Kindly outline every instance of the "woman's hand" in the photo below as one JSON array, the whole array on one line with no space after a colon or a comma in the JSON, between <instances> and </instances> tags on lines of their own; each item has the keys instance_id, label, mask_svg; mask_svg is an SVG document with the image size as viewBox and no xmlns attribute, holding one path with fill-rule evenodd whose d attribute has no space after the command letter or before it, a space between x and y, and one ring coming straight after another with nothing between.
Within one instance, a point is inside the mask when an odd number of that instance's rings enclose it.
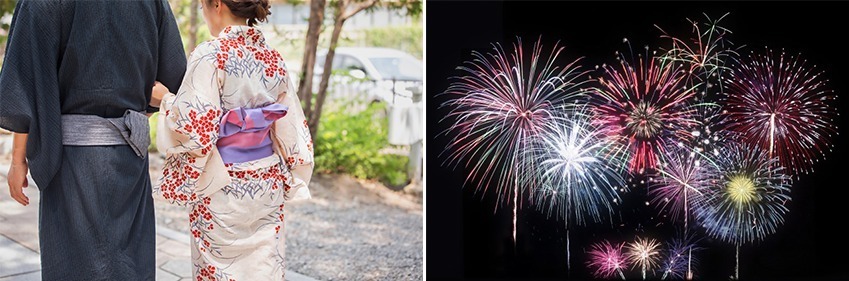
<instances>
[{"instance_id":1,"label":"woman's hand","mask_svg":"<svg viewBox=\"0 0 849 281\"><path fill-rule=\"evenodd\" d=\"M151 99L149 105L153 107L160 107L161 102L163 97L170 92L169 89L162 84L158 81L156 81L152 90Z\"/></svg>"}]
</instances>

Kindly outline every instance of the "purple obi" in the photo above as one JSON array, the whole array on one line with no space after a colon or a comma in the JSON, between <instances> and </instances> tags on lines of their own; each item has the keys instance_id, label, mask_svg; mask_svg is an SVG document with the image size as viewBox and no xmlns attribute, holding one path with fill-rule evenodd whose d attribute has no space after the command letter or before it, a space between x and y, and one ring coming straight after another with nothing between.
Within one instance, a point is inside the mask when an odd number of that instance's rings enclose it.
<instances>
[{"instance_id":1,"label":"purple obi","mask_svg":"<svg viewBox=\"0 0 849 281\"><path fill-rule=\"evenodd\" d=\"M263 107L247 109L243 108L236 108L227 112L222 116L219 133L219 139L217 142L217 147L224 162L228 164L245 162L259 159L270 156L274 154L271 138L269 132L274 121L283 117L287 114L288 107L280 104L271 104Z\"/></svg>"}]
</instances>

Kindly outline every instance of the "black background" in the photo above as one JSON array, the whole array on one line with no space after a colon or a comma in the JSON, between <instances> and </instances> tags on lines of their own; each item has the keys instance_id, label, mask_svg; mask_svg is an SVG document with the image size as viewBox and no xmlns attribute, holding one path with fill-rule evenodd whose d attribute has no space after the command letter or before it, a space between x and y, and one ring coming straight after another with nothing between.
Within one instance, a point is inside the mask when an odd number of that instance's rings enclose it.
<instances>
[{"instance_id":1,"label":"black background","mask_svg":"<svg viewBox=\"0 0 849 281\"><path fill-rule=\"evenodd\" d=\"M658 213L654 206L645 206L645 189L638 188L625 195L626 204L620 207L616 225L593 224L571 229L572 270L566 270L566 233L563 223L546 217L532 208L520 209L517 245L512 242L511 206L505 205L496 210L495 196L476 193L473 184L462 187L467 171L460 167L453 170L442 165L445 158L439 155L446 146L447 137L438 136L452 121L438 122L448 111L438 108L445 99L436 95L449 87L448 77L459 74L455 68L470 57L471 50L489 52L493 41L510 46L519 35L527 48L540 36L549 49L558 40L567 46L563 63L584 56L583 66L591 66L615 62L614 52L627 50L621 39L628 37L637 52L643 46L668 47L654 24L681 38L691 33L688 18L702 22L706 12L712 19L731 12L720 24L733 32L732 42L746 46L743 53L765 47L801 54L825 73L839 98L841 112L849 112L849 72L849 46L844 44L848 37L849 3L795 3L655 2L649 3L621 2L470 2L428 1L427 6L427 160L427 224L426 249L427 277L431 280L458 279L591 279L590 273L585 267L588 245L603 239L630 241L637 235L669 240L675 229L665 219L656 217ZM849 159L849 143L843 139L849 132L846 114L841 114L837 124L841 133L832 139L836 145L833 151L825 153L826 160L815 164L813 174L803 176L793 184L786 222L778 231L761 242L741 247L740 274L742 279L769 280L801 279L808 280L849 279L849 235L843 232L849 220L849 188L844 160ZM700 245L708 249L700 253L701 265L696 268L699 277L712 280L725 279L734 274L734 246L706 238ZM626 277L639 279L639 271L627 271Z\"/></svg>"}]
</instances>

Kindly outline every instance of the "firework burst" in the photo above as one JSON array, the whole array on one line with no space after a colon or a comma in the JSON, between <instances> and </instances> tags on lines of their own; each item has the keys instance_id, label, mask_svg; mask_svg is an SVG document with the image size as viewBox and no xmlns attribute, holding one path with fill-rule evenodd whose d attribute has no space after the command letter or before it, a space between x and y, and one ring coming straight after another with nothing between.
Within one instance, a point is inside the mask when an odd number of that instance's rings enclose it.
<instances>
[{"instance_id":1,"label":"firework burst","mask_svg":"<svg viewBox=\"0 0 849 281\"><path fill-rule=\"evenodd\" d=\"M719 22L729 14L727 13L715 20L712 19L705 13L706 22L702 23L688 19L692 27L693 36L687 39L682 39L671 35L658 26L656 26L662 33L661 38L669 39L672 43L672 47L660 58L684 64L692 79L703 81L709 81L713 77L721 77L720 72L730 70L727 64L728 60L732 59L738 55L737 51L733 44L729 39L731 31L719 25ZM701 95L707 95L707 93L701 93Z\"/></svg>"},{"instance_id":2,"label":"firework burst","mask_svg":"<svg viewBox=\"0 0 849 281\"><path fill-rule=\"evenodd\" d=\"M742 144L734 144L726 151L726 155L720 163L721 167L720 178L712 187L709 195L703 206L695 210L695 214L710 236L737 245L748 243L763 239L767 235L774 233L779 225L783 224L783 215L789 210L784 204L790 200L789 191L789 177L785 175L782 167L776 165L777 159L768 157L768 153L762 149Z\"/></svg>"},{"instance_id":3,"label":"firework burst","mask_svg":"<svg viewBox=\"0 0 849 281\"><path fill-rule=\"evenodd\" d=\"M764 54L751 53L747 60L742 62L736 67L730 80L728 93L723 99L728 118L733 121L728 124L728 129L742 134L747 141L767 151L769 157L776 156L780 164L788 169L788 174L797 175L801 172L809 173L815 161L819 161L822 149L831 148L830 137L837 132L833 117L838 115L834 106L836 95L826 87L826 81L821 72L817 72L798 56L788 55L783 51L778 55L767 49Z\"/></svg>"},{"instance_id":4,"label":"firework burst","mask_svg":"<svg viewBox=\"0 0 849 281\"><path fill-rule=\"evenodd\" d=\"M599 86L594 91L592 98L595 108L595 122L607 130L607 135L627 144L629 159L627 165L629 171L642 174L648 169L654 168L665 144L690 137L690 129L699 123L695 119L695 111L690 105L694 92L692 88L687 87L685 82L686 76L682 67L649 55L639 55L634 65L618 52L618 66L603 65L604 74L599 80Z\"/></svg>"},{"instance_id":5,"label":"firework burst","mask_svg":"<svg viewBox=\"0 0 849 281\"><path fill-rule=\"evenodd\" d=\"M641 268L642 278L646 280L646 273L651 271L656 267L657 267L660 256L659 248L660 244L654 239L644 239L639 237L633 242L628 244L627 249L628 250L627 257L632 266Z\"/></svg>"},{"instance_id":6,"label":"firework burst","mask_svg":"<svg viewBox=\"0 0 849 281\"><path fill-rule=\"evenodd\" d=\"M594 270L593 275L598 278L603 278L608 279L617 274L624 280L626 279L622 270L628 267L628 262L623 252L623 250L625 243L617 244L612 244L606 241L603 241L592 245L589 252L590 257L587 264L590 269Z\"/></svg>"},{"instance_id":7,"label":"firework burst","mask_svg":"<svg viewBox=\"0 0 849 281\"><path fill-rule=\"evenodd\" d=\"M567 224L571 222L583 226L588 218L598 223L605 213L609 214L613 212L612 206L620 200L617 189L625 190L624 180L618 167L623 160L623 147L616 142L612 142L602 134L601 128L592 124L586 111L582 107L569 113L552 116L552 122L546 124L545 130L532 150L537 150L534 154L538 159L534 161L540 164L541 169L537 169L538 178L542 185L537 189L536 206L550 215L554 214L559 218L565 218Z\"/></svg>"},{"instance_id":8,"label":"firework burst","mask_svg":"<svg viewBox=\"0 0 849 281\"><path fill-rule=\"evenodd\" d=\"M662 270L662 280L668 277L679 279L685 279L690 280L694 278L693 268L698 266L698 259L694 258L692 253L700 250L703 248L697 246L698 239L693 236L684 234L673 239L672 242L668 243L665 252L663 263L660 269Z\"/></svg>"},{"instance_id":9,"label":"firework burst","mask_svg":"<svg viewBox=\"0 0 849 281\"><path fill-rule=\"evenodd\" d=\"M541 184L536 191L536 206L547 213L565 219L567 230L567 259L569 254L568 230L571 223L582 225L589 219L599 223L605 214L610 215L613 211L613 207L620 199L617 190L625 191L625 184L619 169L623 150L622 146L604 137L600 128L592 124L584 106L580 106L570 110L564 108L564 113L553 116L531 151L538 159L533 162L540 163L541 168L536 170L538 180Z\"/></svg>"},{"instance_id":10,"label":"firework burst","mask_svg":"<svg viewBox=\"0 0 849 281\"><path fill-rule=\"evenodd\" d=\"M683 219L685 229L687 228L692 209L697 208L705 202L708 189L715 183L718 172L715 165L711 159L694 148L687 147L682 142L677 145L671 146L665 149L666 154L662 155L662 159L656 170L658 175L654 177L654 183L649 193L652 203L660 207L661 212L667 212L672 220Z\"/></svg>"},{"instance_id":11,"label":"firework burst","mask_svg":"<svg viewBox=\"0 0 849 281\"><path fill-rule=\"evenodd\" d=\"M775 232L784 221L784 214L789 211L785 204L791 199L789 195L789 177L784 174L784 169L777 164L777 157L769 157L768 152L756 146L741 144L732 144L727 151L727 155L720 163L720 177L715 185L711 189L711 193L703 206L695 210L696 217L709 235L720 240L734 244L737 248L737 266L735 272L735 276L739 277L739 247L743 244L761 240L766 236Z\"/></svg>"},{"instance_id":12,"label":"firework burst","mask_svg":"<svg viewBox=\"0 0 849 281\"><path fill-rule=\"evenodd\" d=\"M451 138L446 148L447 160L444 164L455 166L462 163L470 170L467 181L477 181L477 190L485 194L491 188L500 203L513 205L513 241L516 237L516 214L519 203L520 188L530 188L535 185L529 175L537 164L530 162L535 158L524 150L530 145L547 123L551 121L553 108L573 97L583 94L582 86L586 72L578 69L578 59L562 67L555 62L564 48L555 46L548 56L542 56L543 47L539 41L535 44L531 53L524 52L520 38L512 53L506 53L500 44L493 44L493 52L485 54L472 52L474 59L457 68L465 74L454 78L449 88L442 94L449 98L442 106L449 109L449 113L440 121L452 120L456 122L442 133Z\"/></svg>"}]
</instances>

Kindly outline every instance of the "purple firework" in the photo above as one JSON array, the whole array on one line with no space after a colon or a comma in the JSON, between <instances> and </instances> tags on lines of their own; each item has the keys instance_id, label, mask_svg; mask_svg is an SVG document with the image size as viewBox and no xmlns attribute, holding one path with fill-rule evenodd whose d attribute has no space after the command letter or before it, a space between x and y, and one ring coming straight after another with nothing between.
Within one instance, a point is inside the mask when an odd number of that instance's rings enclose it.
<instances>
[{"instance_id":1,"label":"purple firework","mask_svg":"<svg viewBox=\"0 0 849 281\"><path fill-rule=\"evenodd\" d=\"M693 252L697 252L703 248L696 246L698 239L691 235L681 235L672 240L667 246L664 252L664 258L663 263L660 269L662 272L662 280L668 277L679 279L693 280L694 276L693 268L697 267L698 263L698 259L693 256Z\"/></svg>"},{"instance_id":2,"label":"purple firework","mask_svg":"<svg viewBox=\"0 0 849 281\"><path fill-rule=\"evenodd\" d=\"M698 148L690 148L682 143L672 145L665 149L661 161L656 170L656 176L649 194L652 198L651 202L670 215L672 220L683 219L685 228L687 228L693 209L704 205L709 188L716 183L718 175L717 166L709 156L698 152Z\"/></svg>"}]
</instances>

